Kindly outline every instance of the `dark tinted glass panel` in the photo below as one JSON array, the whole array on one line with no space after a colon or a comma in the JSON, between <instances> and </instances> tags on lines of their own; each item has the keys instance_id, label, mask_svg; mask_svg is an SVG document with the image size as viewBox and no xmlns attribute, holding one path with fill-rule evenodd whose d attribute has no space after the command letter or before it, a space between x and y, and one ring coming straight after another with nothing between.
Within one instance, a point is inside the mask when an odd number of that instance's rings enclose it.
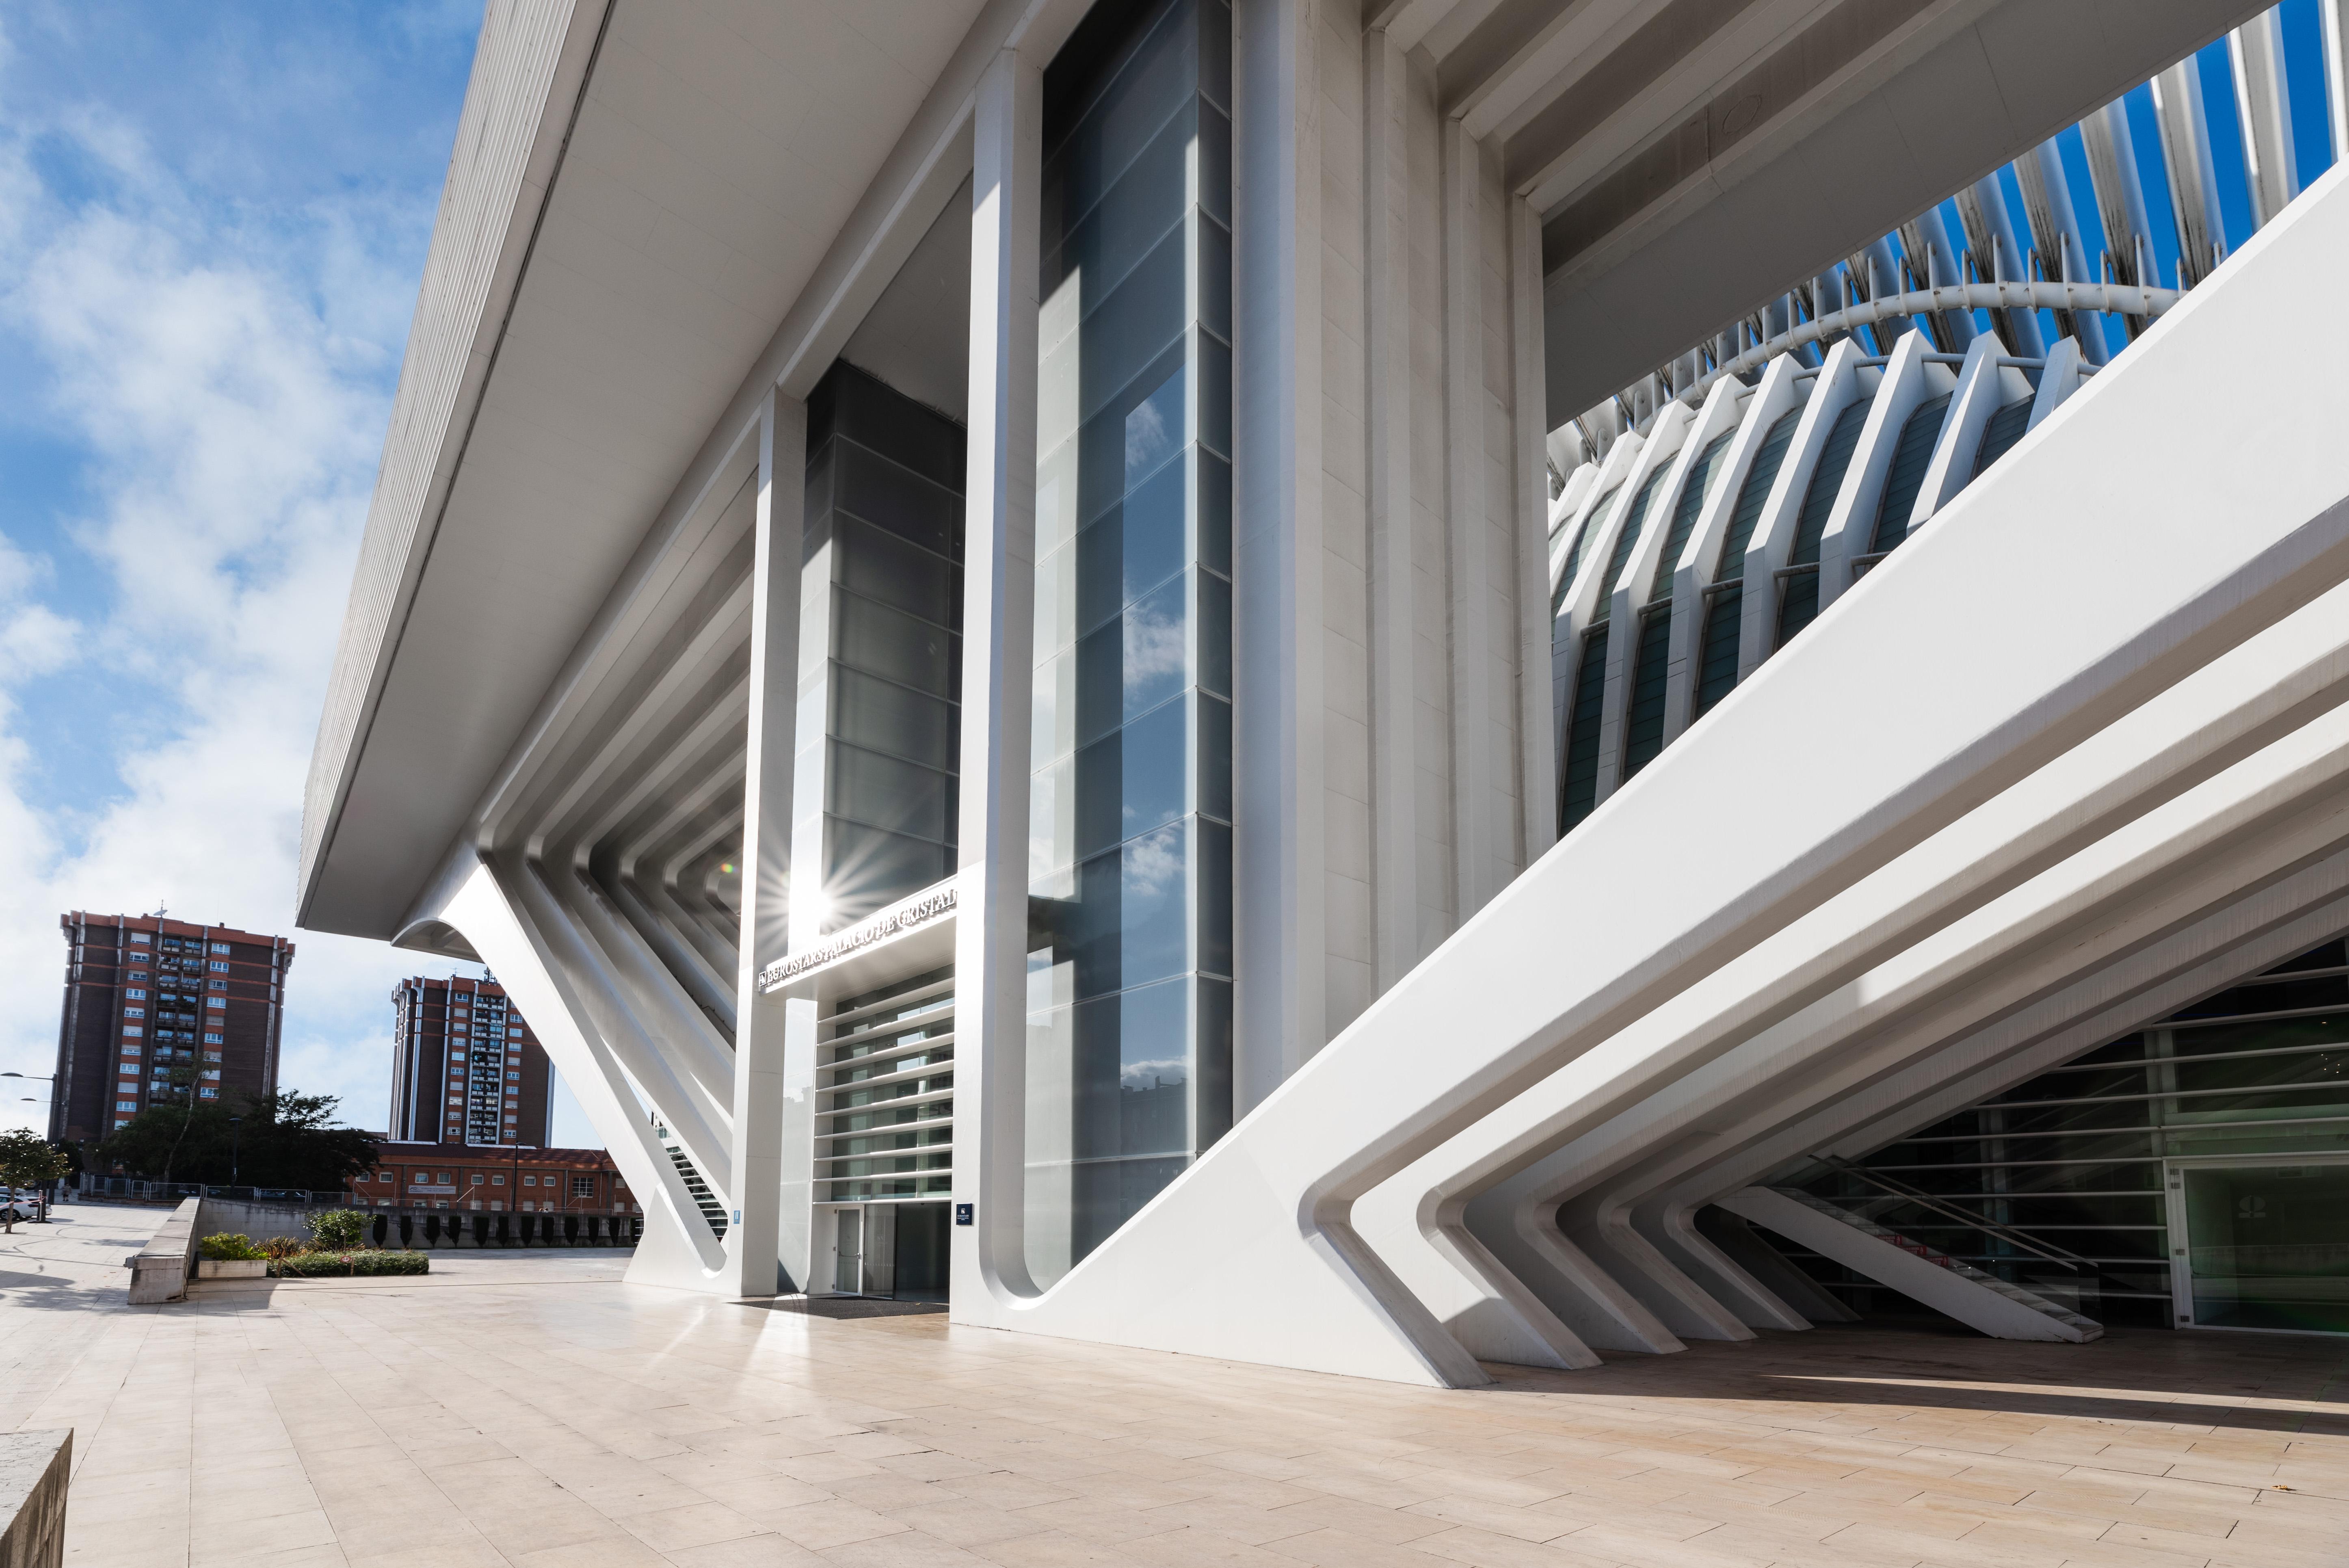
<instances>
[{"instance_id":1,"label":"dark tinted glass panel","mask_svg":"<svg viewBox=\"0 0 2349 1568\"><path fill-rule=\"evenodd\" d=\"M1619 484L1609 489L1584 516L1568 554L1553 597L1552 611L1556 614L1570 588L1586 544L1594 531L1603 525L1609 509L1621 488Z\"/></svg>"},{"instance_id":2,"label":"dark tinted glass panel","mask_svg":"<svg viewBox=\"0 0 2349 1568\"><path fill-rule=\"evenodd\" d=\"M1978 476L1988 469L2026 433L2033 398L2027 396L1998 408L1986 422L1974 464L1974 474Z\"/></svg>"},{"instance_id":3,"label":"dark tinted glass panel","mask_svg":"<svg viewBox=\"0 0 2349 1568\"><path fill-rule=\"evenodd\" d=\"M1869 404L1864 396L1838 412L1806 489L1790 552L1789 566L1817 566L1824 531L1863 429ZM1814 570L1786 578L1780 603L1777 641L1779 646L1815 618L1818 605L1818 581Z\"/></svg>"},{"instance_id":4,"label":"dark tinted glass panel","mask_svg":"<svg viewBox=\"0 0 2349 1568\"><path fill-rule=\"evenodd\" d=\"M1625 777L1630 778L1661 750L1663 741L1671 611L1667 603L1646 615L1640 624L1626 726Z\"/></svg>"},{"instance_id":5,"label":"dark tinted glass panel","mask_svg":"<svg viewBox=\"0 0 2349 1568\"><path fill-rule=\"evenodd\" d=\"M1744 588L1742 582L1723 587L1706 601L1696 683L1692 707L1692 718L1702 716L1731 690L1736 683L1740 660Z\"/></svg>"},{"instance_id":6,"label":"dark tinted glass panel","mask_svg":"<svg viewBox=\"0 0 2349 1568\"><path fill-rule=\"evenodd\" d=\"M831 509L809 519L810 561L830 554L833 620L826 713L824 926L834 930L944 878L955 863L958 731L962 438L961 428L852 366L839 363L810 398L811 452L809 494Z\"/></svg>"},{"instance_id":7,"label":"dark tinted glass panel","mask_svg":"<svg viewBox=\"0 0 2349 1568\"><path fill-rule=\"evenodd\" d=\"M1871 553L1888 552L1905 539L1912 511L1932 457L1951 397L1946 394L1920 405L1907 417L1898 439L1869 549Z\"/></svg>"},{"instance_id":8,"label":"dark tinted glass panel","mask_svg":"<svg viewBox=\"0 0 2349 1568\"><path fill-rule=\"evenodd\" d=\"M1777 417L1766 433L1741 486L1738 498L1726 528L1715 574L1716 582L1743 577L1746 550L1793 438L1802 410L1798 407Z\"/></svg>"},{"instance_id":9,"label":"dark tinted glass panel","mask_svg":"<svg viewBox=\"0 0 2349 1568\"><path fill-rule=\"evenodd\" d=\"M1569 717L1566 760L1561 778L1560 832L1569 830L1594 810L1609 627L1604 623L1584 636Z\"/></svg>"},{"instance_id":10,"label":"dark tinted glass panel","mask_svg":"<svg viewBox=\"0 0 2349 1568\"><path fill-rule=\"evenodd\" d=\"M1597 614L1603 615L1641 534L1645 521L1671 465L1661 465L1640 487L1615 539L1599 596Z\"/></svg>"},{"instance_id":11,"label":"dark tinted glass panel","mask_svg":"<svg viewBox=\"0 0 2349 1568\"><path fill-rule=\"evenodd\" d=\"M1710 494L1720 462L1735 433L1733 428L1712 439L1696 458L1676 502L1651 586L1651 600L1666 597L1671 593L1673 574L1690 536Z\"/></svg>"}]
</instances>

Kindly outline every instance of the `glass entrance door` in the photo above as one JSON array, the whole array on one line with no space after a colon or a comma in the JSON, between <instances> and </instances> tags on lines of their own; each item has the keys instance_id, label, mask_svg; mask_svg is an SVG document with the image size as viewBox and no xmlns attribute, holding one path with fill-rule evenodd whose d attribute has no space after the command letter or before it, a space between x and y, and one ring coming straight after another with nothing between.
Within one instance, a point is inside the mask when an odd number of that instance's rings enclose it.
<instances>
[{"instance_id":1,"label":"glass entrance door","mask_svg":"<svg viewBox=\"0 0 2349 1568\"><path fill-rule=\"evenodd\" d=\"M860 1207L845 1207L836 1211L836 1260L834 1291L841 1294L857 1295L863 1293L863 1253L864 1210Z\"/></svg>"},{"instance_id":2,"label":"glass entrance door","mask_svg":"<svg viewBox=\"0 0 2349 1568\"><path fill-rule=\"evenodd\" d=\"M2179 1326L2349 1334L2349 1161L2173 1164L2168 1181L2174 1296Z\"/></svg>"}]
</instances>

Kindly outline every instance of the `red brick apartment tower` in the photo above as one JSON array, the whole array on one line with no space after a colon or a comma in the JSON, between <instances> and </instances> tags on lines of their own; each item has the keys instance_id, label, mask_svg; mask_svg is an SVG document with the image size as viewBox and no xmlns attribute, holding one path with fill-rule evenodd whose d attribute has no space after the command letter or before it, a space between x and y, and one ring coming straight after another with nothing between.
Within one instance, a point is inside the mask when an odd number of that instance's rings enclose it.
<instances>
[{"instance_id":1,"label":"red brick apartment tower","mask_svg":"<svg viewBox=\"0 0 2349 1568\"><path fill-rule=\"evenodd\" d=\"M276 1091L285 977L296 949L285 938L155 916L96 915L78 911L60 916L68 953L49 1136L77 1141L106 1136L150 1103L173 1098L171 1071L183 1066L196 1069L195 1099L230 1102Z\"/></svg>"},{"instance_id":2,"label":"red brick apartment tower","mask_svg":"<svg viewBox=\"0 0 2349 1568\"><path fill-rule=\"evenodd\" d=\"M511 1145L543 1148L550 1142L553 1068L526 1022L494 980L416 977L403 981L393 994L397 1034L388 1139L394 1142L471 1146Z\"/></svg>"}]
</instances>

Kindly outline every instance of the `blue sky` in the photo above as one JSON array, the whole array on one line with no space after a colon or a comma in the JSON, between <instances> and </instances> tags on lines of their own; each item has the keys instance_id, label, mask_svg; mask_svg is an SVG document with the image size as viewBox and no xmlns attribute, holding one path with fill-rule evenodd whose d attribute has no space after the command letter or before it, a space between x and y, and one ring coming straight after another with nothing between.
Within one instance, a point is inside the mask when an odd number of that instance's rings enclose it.
<instances>
[{"instance_id":1,"label":"blue sky","mask_svg":"<svg viewBox=\"0 0 2349 1568\"><path fill-rule=\"evenodd\" d=\"M293 930L293 885L303 779L478 27L481 3L32 3L0 11L0 962L15 980L0 1010L0 1066L32 1074L53 1070L63 910L172 913L295 937L281 1082L342 1096L349 1120L379 1128L387 1108L390 985L419 961L381 945ZM0 1100L0 1125L45 1123L46 1106ZM589 1137L567 1095L558 1111L557 1139Z\"/></svg>"}]
</instances>

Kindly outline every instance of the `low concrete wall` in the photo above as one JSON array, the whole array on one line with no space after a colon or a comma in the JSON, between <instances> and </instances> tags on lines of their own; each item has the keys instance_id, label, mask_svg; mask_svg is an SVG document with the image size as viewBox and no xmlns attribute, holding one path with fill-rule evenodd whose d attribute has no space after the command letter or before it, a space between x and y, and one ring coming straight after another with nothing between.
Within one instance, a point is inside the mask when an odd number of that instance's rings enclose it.
<instances>
[{"instance_id":1,"label":"low concrete wall","mask_svg":"<svg viewBox=\"0 0 2349 1568\"><path fill-rule=\"evenodd\" d=\"M130 1259L131 1277L128 1298L132 1305L160 1304L183 1297L197 1244L200 1200L191 1198L183 1201L141 1251Z\"/></svg>"},{"instance_id":2,"label":"low concrete wall","mask_svg":"<svg viewBox=\"0 0 2349 1568\"><path fill-rule=\"evenodd\" d=\"M71 1429L0 1434L0 1568L57 1568L63 1562L67 1493L71 1469Z\"/></svg>"},{"instance_id":3,"label":"low concrete wall","mask_svg":"<svg viewBox=\"0 0 2349 1568\"><path fill-rule=\"evenodd\" d=\"M202 1198L198 1223L198 1237L218 1233L243 1233L257 1244L278 1236L306 1242L311 1240L309 1218L328 1209L212 1198Z\"/></svg>"}]
</instances>

